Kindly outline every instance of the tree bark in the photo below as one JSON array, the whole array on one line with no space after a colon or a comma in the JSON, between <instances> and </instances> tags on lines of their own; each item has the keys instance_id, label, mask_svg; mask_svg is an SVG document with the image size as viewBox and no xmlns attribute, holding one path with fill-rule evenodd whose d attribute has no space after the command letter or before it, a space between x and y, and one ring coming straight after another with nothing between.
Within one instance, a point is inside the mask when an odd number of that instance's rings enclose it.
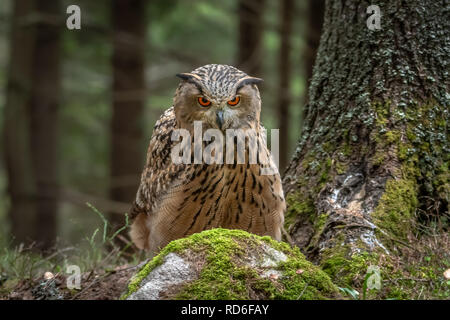
<instances>
[{"instance_id":1,"label":"tree bark","mask_svg":"<svg viewBox=\"0 0 450 320\"><path fill-rule=\"evenodd\" d=\"M321 31L322 31L323 20L325 5L325 0L308 0L307 8L307 12L308 18L306 30L306 46L302 60L304 65L305 71L305 88L308 88L313 74L313 68L315 61L320 40ZM303 97L303 104L306 105L302 113L302 122L305 118L307 113L308 104L308 90L305 90Z\"/></svg>"},{"instance_id":2,"label":"tree bark","mask_svg":"<svg viewBox=\"0 0 450 320\"><path fill-rule=\"evenodd\" d=\"M414 221L421 211L426 213L432 203L436 212L448 214L449 180L449 139L448 135L449 105L449 58L450 53L448 7L444 9L442 1L416 0L408 1L394 0L380 3L382 29L371 31L366 25L367 9L372 3L368 1L327 1L323 30L309 93L309 109L305 121L305 127L295 155L286 172L283 183L289 206L286 216L288 231L296 244L314 260L323 262L333 251L345 247L350 252L381 252L385 254L396 253L399 246L408 245L408 236L414 229Z\"/></svg>"},{"instance_id":3,"label":"tree bark","mask_svg":"<svg viewBox=\"0 0 450 320\"><path fill-rule=\"evenodd\" d=\"M113 75L113 112L111 126L111 181L130 181L130 176L135 183L117 184L112 185L110 189L112 200L120 202L132 203L138 187L139 177L143 161L143 150L142 141L143 137L142 122L144 104L146 95L145 74L145 39L146 33L145 12L146 0L113 0L112 22L113 26L113 55L112 59ZM110 214L110 220L115 228L124 224L124 217L116 214Z\"/></svg>"},{"instance_id":4,"label":"tree bark","mask_svg":"<svg viewBox=\"0 0 450 320\"><path fill-rule=\"evenodd\" d=\"M289 135L289 122L290 124L289 110L291 101L290 90L291 64L291 60L290 56L291 50L292 22L294 7L294 0L283 0L281 3L280 19L281 23L280 30L280 35L281 41L278 65L279 63L279 73L278 102L278 114L280 133L280 172L282 172L286 166L288 161Z\"/></svg>"},{"instance_id":5,"label":"tree bark","mask_svg":"<svg viewBox=\"0 0 450 320\"><path fill-rule=\"evenodd\" d=\"M35 239L39 247L45 250L50 248L55 242L57 231L57 216L59 192L58 187L58 112L60 100L61 83L60 76L60 36L61 20L57 17L61 15L59 1L36 0L35 14L39 17L35 29L35 42L32 60L32 70L31 79L32 83L29 103L30 125L30 140L32 155L33 170L36 182L36 205L37 219L35 225Z\"/></svg>"},{"instance_id":6,"label":"tree bark","mask_svg":"<svg viewBox=\"0 0 450 320\"><path fill-rule=\"evenodd\" d=\"M262 36L264 27L263 20L263 15L265 4L265 0L239 0L238 6L239 24L238 54L237 61L237 67L252 76L261 76L262 68Z\"/></svg>"},{"instance_id":7,"label":"tree bark","mask_svg":"<svg viewBox=\"0 0 450 320\"><path fill-rule=\"evenodd\" d=\"M7 189L10 197L10 206L8 215L10 223L10 231L16 244L27 243L33 240L35 227L35 217L36 213L34 204L35 184L33 173L29 136L29 119L27 109L27 103L31 87L31 61L33 45L33 32L28 19L33 11L33 2L28 0L18 0L13 2L13 9L10 42L10 55L6 96L6 102L4 112L3 139L4 143L3 154L5 161L8 185Z\"/></svg>"}]
</instances>

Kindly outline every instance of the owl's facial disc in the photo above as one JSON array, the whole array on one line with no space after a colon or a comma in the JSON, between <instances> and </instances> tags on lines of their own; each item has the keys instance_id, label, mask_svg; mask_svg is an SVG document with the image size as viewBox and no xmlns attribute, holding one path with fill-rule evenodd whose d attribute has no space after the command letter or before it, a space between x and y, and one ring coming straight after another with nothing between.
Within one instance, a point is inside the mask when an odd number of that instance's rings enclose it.
<instances>
[{"instance_id":1,"label":"owl's facial disc","mask_svg":"<svg viewBox=\"0 0 450 320\"><path fill-rule=\"evenodd\" d=\"M212 128L219 129L223 131L227 129L255 129L259 128L259 121L261 106L261 102L258 89L256 85L262 81L261 79L248 76L243 72L231 66L219 65L207 65L196 69L190 73L177 74L177 76L183 80L178 89L174 101L175 112L180 126L187 129L192 129L194 121L202 121L204 128Z\"/></svg>"}]
</instances>

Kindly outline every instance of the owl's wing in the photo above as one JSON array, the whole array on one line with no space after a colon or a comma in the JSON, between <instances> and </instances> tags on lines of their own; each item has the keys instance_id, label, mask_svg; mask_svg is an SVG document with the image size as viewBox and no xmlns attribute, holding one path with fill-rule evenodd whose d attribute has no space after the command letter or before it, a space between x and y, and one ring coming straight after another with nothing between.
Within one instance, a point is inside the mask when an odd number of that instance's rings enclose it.
<instances>
[{"instance_id":1,"label":"owl's wing","mask_svg":"<svg viewBox=\"0 0 450 320\"><path fill-rule=\"evenodd\" d=\"M177 177L181 169L180 165L174 166L171 160L171 150L173 143L171 139L172 132L176 126L176 121L173 107L170 107L160 118L155 125L153 133L148 147L146 164L142 173L140 185L137 192L135 200L130 211L130 218L133 219L141 213L150 214L157 205L157 200L161 194L165 193L169 187Z\"/></svg>"}]
</instances>

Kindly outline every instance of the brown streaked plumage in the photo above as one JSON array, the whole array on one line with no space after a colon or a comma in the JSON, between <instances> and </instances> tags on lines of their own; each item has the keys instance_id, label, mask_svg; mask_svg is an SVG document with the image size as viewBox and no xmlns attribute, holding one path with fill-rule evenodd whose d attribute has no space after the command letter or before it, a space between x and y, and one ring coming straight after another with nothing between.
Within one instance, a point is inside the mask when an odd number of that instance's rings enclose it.
<instances>
[{"instance_id":1,"label":"brown streaked plumage","mask_svg":"<svg viewBox=\"0 0 450 320\"><path fill-rule=\"evenodd\" d=\"M285 202L280 177L277 169L273 175L261 175L261 169L268 166L275 167L270 157L262 132L263 128L260 123L261 100L256 84L262 79L252 78L234 67L223 65L206 65L188 73L177 75L182 79L174 98L174 105L165 112L156 124L149 144L146 163L141 178L141 182L131 212L132 223L130 235L133 241L139 248L147 250L154 254L171 241L204 230L219 227L244 230L260 235L268 235L277 240L281 240L281 230L284 219ZM270 164L250 164L248 160L249 141L246 145L245 164L236 164L236 156L233 164L176 164L172 162L171 153L172 147L178 143L171 140L172 132L176 129L185 129L189 131L193 140L193 121L202 121L203 134L209 128L221 129L223 133L228 129L252 130L261 153L270 159Z\"/></svg>"}]
</instances>

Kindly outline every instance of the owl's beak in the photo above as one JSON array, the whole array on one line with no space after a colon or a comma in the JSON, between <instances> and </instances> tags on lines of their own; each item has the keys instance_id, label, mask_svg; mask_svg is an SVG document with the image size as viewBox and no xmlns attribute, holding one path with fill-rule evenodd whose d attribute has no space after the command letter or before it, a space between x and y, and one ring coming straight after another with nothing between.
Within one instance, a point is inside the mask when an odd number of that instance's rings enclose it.
<instances>
[{"instance_id":1,"label":"owl's beak","mask_svg":"<svg viewBox=\"0 0 450 320\"><path fill-rule=\"evenodd\" d=\"M221 129L224 121L223 116L223 112L224 111L220 110L216 112L216 122L220 129Z\"/></svg>"}]
</instances>

